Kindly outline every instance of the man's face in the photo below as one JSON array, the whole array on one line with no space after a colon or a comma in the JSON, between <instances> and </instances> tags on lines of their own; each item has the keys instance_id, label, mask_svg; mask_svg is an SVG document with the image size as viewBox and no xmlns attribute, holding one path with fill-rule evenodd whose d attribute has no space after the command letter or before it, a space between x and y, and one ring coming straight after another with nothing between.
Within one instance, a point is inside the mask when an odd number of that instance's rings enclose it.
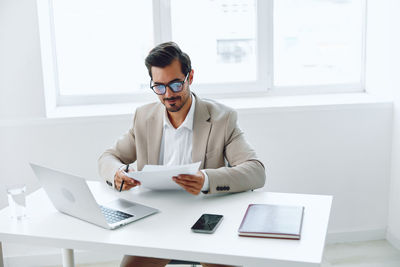
<instances>
[{"instance_id":1,"label":"man's face","mask_svg":"<svg viewBox=\"0 0 400 267\"><path fill-rule=\"evenodd\" d=\"M180 110L187 102L190 96L190 91L189 86L192 82L193 72L191 72L187 80L183 85L183 90L179 92L175 93L167 86L165 95L158 95L159 98L169 112L176 112ZM174 60L171 64L167 66L162 68L153 66L151 69L153 80L153 84L163 84L165 85L177 81L184 81L186 74L181 73L181 65L179 60Z\"/></svg>"}]
</instances>

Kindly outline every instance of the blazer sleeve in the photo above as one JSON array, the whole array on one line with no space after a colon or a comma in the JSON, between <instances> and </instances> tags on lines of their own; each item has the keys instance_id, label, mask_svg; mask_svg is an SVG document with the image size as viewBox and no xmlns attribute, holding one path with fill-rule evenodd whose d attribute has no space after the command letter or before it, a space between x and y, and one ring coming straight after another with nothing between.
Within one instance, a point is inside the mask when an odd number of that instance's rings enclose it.
<instances>
[{"instance_id":1,"label":"blazer sleeve","mask_svg":"<svg viewBox=\"0 0 400 267\"><path fill-rule=\"evenodd\" d=\"M119 168L124 165L132 163L136 161L136 152L135 131L134 129L136 120L137 112L135 112L132 128L126 133L118 139L116 143L113 147L108 149L99 157L98 162L98 170L100 175L106 182L110 186L114 187L114 177Z\"/></svg>"},{"instance_id":2,"label":"blazer sleeve","mask_svg":"<svg viewBox=\"0 0 400 267\"><path fill-rule=\"evenodd\" d=\"M235 110L230 111L226 121L224 143L224 156L228 162L229 166L215 169L206 169L209 181L209 193L217 193L238 192L250 190L263 187L266 179L264 164L258 159L254 150L246 140L243 133L237 124L237 114Z\"/></svg>"}]
</instances>

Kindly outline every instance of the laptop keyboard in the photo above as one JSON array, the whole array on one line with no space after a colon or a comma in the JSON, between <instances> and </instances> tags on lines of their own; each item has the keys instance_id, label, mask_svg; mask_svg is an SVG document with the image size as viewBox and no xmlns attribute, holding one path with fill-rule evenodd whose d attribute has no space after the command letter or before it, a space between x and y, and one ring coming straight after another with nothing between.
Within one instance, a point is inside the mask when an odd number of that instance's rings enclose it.
<instances>
[{"instance_id":1,"label":"laptop keyboard","mask_svg":"<svg viewBox=\"0 0 400 267\"><path fill-rule=\"evenodd\" d=\"M106 219L106 221L110 224L118 222L134 216L134 215L129 214L116 210L105 207L100 205L101 210Z\"/></svg>"}]
</instances>

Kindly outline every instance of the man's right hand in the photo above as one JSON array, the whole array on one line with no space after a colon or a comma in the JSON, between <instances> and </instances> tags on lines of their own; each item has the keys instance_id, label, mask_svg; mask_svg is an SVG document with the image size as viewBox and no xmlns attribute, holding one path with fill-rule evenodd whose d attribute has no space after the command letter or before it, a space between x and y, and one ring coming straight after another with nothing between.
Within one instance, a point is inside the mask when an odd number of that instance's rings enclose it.
<instances>
[{"instance_id":1,"label":"man's right hand","mask_svg":"<svg viewBox=\"0 0 400 267\"><path fill-rule=\"evenodd\" d=\"M118 170L114 177L114 185L117 190L120 190L121 184L123 180L124 182L121 192L123 190L128 190L138 185L140 185L140 182L135 180L134 179L127 176L125 171L121 170ZM134 170L130 168L128 172L134 171Z\"/></svg>"}]
</instances>

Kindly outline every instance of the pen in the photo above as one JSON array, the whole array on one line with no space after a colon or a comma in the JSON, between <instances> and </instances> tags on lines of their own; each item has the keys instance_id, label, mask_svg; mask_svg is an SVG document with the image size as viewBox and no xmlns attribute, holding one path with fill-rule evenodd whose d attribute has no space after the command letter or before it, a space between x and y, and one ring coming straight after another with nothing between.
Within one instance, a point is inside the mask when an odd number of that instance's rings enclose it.
<instances>
[{"instance_id":1,"label":"pen","mask_svg":"<svg viewBox=\"0 0 400 267\"><path fill-rule=\"evenodd\" d=\"M122 180L121 185L119 191L120 192L121 192L124 184L124 180ZM129 164L127 164L126 167L125 172L127 173L129 169Z\"/></svg>"},{"instance_id":2,"label":"pen","mask_svg":"<svg viewBox=\"0 0 400 267\"><path fill-rule=\"evenodd\" d=\"M120 193L124 184L124 180L122 180L121 185L119 191Z\"/></svg>"}]
</instances>

